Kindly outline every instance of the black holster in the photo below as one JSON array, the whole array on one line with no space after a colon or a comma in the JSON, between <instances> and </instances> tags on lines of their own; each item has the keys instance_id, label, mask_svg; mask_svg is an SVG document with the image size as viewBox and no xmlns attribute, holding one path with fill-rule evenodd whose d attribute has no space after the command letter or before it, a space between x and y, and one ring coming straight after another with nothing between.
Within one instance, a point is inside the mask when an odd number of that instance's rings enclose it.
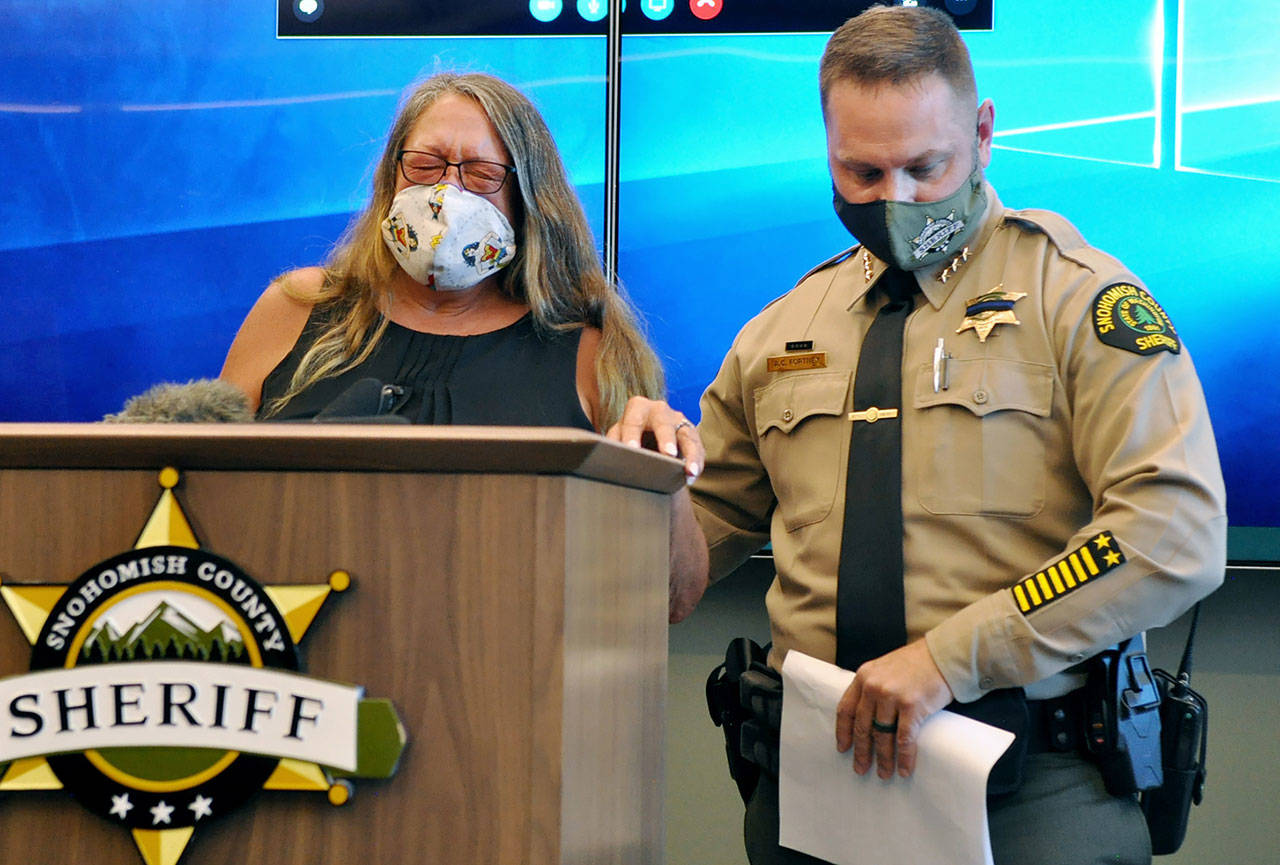
<instances>
[{"instance_id":1,"label":"black holster","mask_svg":"<svg viewBox=\"0 0 1280 865\"><path fill-rule=\"evenodd\" d=\"M782 699L781 677L767 665L767 650L747 638L735 638L728 646L725 661L711 672L706 683L707 703L713 722L723 729L730 773L745 803L749 800L758 782L762 767L776 775Z\"/></svg>"},{"instance_id":2,"label":"black holster","mask_svg":"<svg viewBox=\"0 0 1280 865\"><path fill-rule=\"evenodd\" d=\"M1160 787L1163 782L1161 743L1160 693L1145 652L1145 637L1140 634L1114 647L1103 651L1091 659L1086 684L1086 743L1088 751L1099 767L1108 792L1115 796L1133 796L1142 791Z\"/></svg>"}]
</instances>

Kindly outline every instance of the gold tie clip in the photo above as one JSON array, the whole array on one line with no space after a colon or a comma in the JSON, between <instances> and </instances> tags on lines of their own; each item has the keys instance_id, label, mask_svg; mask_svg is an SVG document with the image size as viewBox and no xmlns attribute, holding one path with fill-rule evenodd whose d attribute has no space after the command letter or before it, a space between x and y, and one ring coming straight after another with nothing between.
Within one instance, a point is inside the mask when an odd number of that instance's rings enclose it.
<instances>
[{"instance_id":1,"label":"gold tie clip","mask_svg":"<svg viewBox=\"0 0 1280 865\"><path fill-rule=\"evenodd\" d=\"M856 411L848 413L847 418L851 421L865 421L869 423L873 423L880 419L896 418L899 414L899 410L895 408L878 408L874 406L862 411Z\"/></svg>"}]
</instances>

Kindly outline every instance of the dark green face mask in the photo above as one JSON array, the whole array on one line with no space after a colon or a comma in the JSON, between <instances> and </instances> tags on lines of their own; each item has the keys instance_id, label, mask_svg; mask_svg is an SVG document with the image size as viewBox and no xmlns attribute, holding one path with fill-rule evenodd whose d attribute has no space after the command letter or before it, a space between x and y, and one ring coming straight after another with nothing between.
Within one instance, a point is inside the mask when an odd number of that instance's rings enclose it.
<instances>
[{"instance_id":1,"label":"dark green face mask","mask_svg":"<svg viewBox=\"0 0 1280 865\"><path fill-rule=\"evenodd\" d=\"M910 271L924 268L953 256L976 232L988 202L979 169L975 169L956 192L944 199L925 203L881 200L859 204L849 203L833 190L835 210L843 225L866 248L878 258L901 269Z\"/></svg>"}]
</instances>

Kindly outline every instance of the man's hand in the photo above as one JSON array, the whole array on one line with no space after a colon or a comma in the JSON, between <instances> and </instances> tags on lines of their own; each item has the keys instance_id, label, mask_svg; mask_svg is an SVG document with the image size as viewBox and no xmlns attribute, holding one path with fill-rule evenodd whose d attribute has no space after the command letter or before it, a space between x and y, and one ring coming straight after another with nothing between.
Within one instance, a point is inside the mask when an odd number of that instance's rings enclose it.
<instances>
[{"instance_id":1,"label":"man's hand","mask_svg":"<svg viewBox=\"0 0 1280 865\"><path fill-rule=\"evenodd\" d=\"M854 747L854 771L861 775L870 770L873 752L879 777L885 779L892 777L896 763L898 773L905 778L914 771L918 735L921 727L927 719L952 701L953 694L934 661L923 638L866 663L858 668L855 678L841 699L837 711L836 738L837 748L842 753Z\"/></svg>"},{"instance_id":2,"label":"man's hand","mask_svg":"<svg viewBox=\"0 0 1280 865\"><path fill-rule=\"evenodd\" d=\"M606 432L608 438L638 448L643 446L647 438L651 439L656 450L669 456L681 458L684 462L686 479L690 484L700 474L705 462L705 451L695 425L665 402L652 400L639 396L633 396L628 401L621 419Z\"/></svg>"}]
</instances>

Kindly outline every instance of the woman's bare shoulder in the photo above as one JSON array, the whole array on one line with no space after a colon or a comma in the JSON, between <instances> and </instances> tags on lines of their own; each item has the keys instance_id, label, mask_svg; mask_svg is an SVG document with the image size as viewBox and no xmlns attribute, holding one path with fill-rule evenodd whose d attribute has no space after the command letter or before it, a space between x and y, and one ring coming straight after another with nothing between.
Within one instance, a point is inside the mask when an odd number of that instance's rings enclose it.
<instances>
[{"instance_id":1,"label":"woman's bare shoulder","mask_svg":"<svg viewBox=\"0 0 1280 865\"><path fill-rule=\"evenodd\" d=\"M326 270L322 267L315 266L296 269L285 273L273 280L262 296L266 297L272 295L274 289L285 299L301 304L309 311L319 298L326 279Z\"/></svg>"},{"instance_id":2,"label":"woman's bare shoulder","mask_svg":"<svg viewBox=\"0 0 1280 865\"><path fill-rule=\"evenodd\" d=\"M256 410L260 402L262 386L267 376L290 351L301 334L314 305L314 301L324 283L324 269L319 267L309 267L289 272L271 282L248 313L229 349L221 374L222 378L240 387L248 396L251 406Z\"/></svg>"}]
</instances>

